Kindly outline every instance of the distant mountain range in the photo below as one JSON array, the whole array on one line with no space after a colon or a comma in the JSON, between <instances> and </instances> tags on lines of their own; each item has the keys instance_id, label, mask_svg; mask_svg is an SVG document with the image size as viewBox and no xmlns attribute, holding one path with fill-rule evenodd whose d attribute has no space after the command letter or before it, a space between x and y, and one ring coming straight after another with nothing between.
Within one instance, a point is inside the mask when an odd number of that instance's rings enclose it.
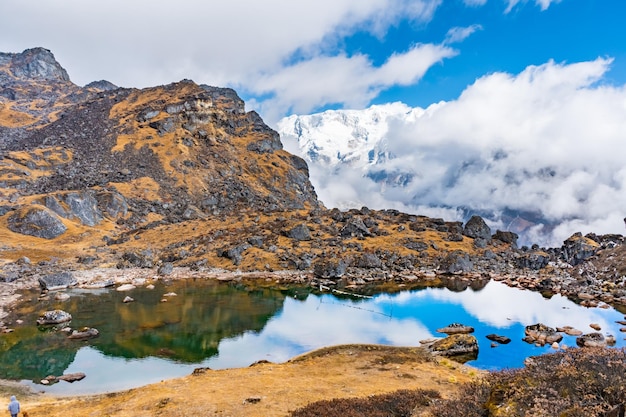
<instances>
[{"instance_id":1,"label":"distant mountain range","mask_svg":"<svg viewBox=\"0 0 626 417\"><path fill-rule=\"evenodd\" d=\"M402 103L375 105L362 110L332 110L310 115L293 115L278 121L277 128L286 149L304 158L309 165L312 181L320 198L327 206L345 209L366 206L372 208L393 208L408 212L465 221L475 214L480 215L494 228L511 231L520 235L520 242L556 245L576 230L602 218L602 214L574 204L562 208L570 199L583 198L575 179L594 174L584 167L534 158L533 152L542 156L542 149L530 149L504 137L502 146L474 144L471 139L449 139L438 142L425 132L433 132L431 120L449 110L451 103L441 102L424 109L410 107ZM516 147L525 147L524 153L518 153Z\"/></svg>"}]
</instances>

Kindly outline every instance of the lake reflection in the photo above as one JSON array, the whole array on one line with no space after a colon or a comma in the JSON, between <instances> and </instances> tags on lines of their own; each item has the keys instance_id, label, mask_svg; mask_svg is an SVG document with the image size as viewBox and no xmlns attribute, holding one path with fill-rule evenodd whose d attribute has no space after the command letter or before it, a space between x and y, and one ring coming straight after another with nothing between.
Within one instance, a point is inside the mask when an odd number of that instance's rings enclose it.
<instances>
[{"instance_id":1,"label":"lake reflection","mask_svg":"<svg viewBox=\"0 0 626 417\"><path fill-rule=\"evenodd\" d=\"M378 295L371 299L341 299L331 295L307 295L303 301L276 291L246 291L222 284L199 282L181 282L153 290L137 289L129 294L138 301L128 304L120 303L125 294L108 291L97 297L74 291L70 302L58 305L75 316L72 326L87 325L99 328L103 332L100 338L68 345L59 335L32 331L32 325L17 329L15 333L24 332L15 348L0 351L0 364L4 370L7 362L39 354L34 350L46 343L57 350L75 349L71 354L60 355L56 363L67 361L65 373L84 372L88 377L74 384L62 383L47 387L31 383L36 389L59 394L92 393L125 389L191 373L195 367L226 368L247 366L258 360L281 362L299 354L324 346L348 343L375 343L403 346L418 346L420 340L438 336L436 329L456 321L473 326L480 346L478 358L468 364L485 369L497 369L522 366L525 357L551 351L551 347L536 347L523 342L524 326L541 322L552 327L569 325L591 333L590 323L600 323L603 332L616 335L618 347L625 344L616 322L624 317L613 309L583 308L560 296L547 300L537 293L515 289L493 281L478 291L453 292L446 289L430 289ZM512 343L493 348L485 335L495 333L512 338ZM166 303L159 302L162 294L171 291L178 293ZM575 347L575 337L564 336L563 344ZM110 308L104 318L101 308ZM36 379L47 375L21 377Z\"/></svg>"}]
</instances>

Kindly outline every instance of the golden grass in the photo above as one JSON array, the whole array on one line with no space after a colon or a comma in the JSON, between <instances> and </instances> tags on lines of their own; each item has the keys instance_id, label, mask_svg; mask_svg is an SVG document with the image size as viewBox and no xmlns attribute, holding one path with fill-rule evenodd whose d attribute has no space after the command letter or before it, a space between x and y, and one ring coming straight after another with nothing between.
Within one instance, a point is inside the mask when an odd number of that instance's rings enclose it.
<instances>
[{"instance_id":1,"label":"golden grass","mask_svg":"<svg viewBox=\"0 0 626 417\"><path fill-rule=\"evenodd\" d=\"M59 398L44 396L36 396L22 399L22 408L32 416L43 415L54 417L114 416L118 417L169 416L235 416L260 417L287 416L289 412L315 401L334 398L362 397L405 389L436 389L446 398L457 392L459 384L473 379L476 372L465 366L454 367L441 365L436 361L429 361L420 348L401 348L372 345L346 345L323 349L282 364L262 363L246 368L221 370L212 370L119 393L75 398Z\"/></svg>"}]
</instances>

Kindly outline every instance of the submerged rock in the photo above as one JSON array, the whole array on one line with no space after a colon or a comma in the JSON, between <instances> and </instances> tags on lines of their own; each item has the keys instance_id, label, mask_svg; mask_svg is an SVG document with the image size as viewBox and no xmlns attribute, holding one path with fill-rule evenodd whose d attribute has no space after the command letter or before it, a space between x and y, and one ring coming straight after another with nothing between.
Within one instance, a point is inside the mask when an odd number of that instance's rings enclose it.
<instances>
[{"instance_id":1,"label":"submerged rock","mask_svg":"<svg viewBox=\"0 0 626 417\"><path fill-rule=\"evenodd\" d=\"M97 329L93 328L85 328L78 331L74 330L68 337L68 339L81 340L85 340L95 338L99 336L99 332Z\"/></svg>"}]
</instances>

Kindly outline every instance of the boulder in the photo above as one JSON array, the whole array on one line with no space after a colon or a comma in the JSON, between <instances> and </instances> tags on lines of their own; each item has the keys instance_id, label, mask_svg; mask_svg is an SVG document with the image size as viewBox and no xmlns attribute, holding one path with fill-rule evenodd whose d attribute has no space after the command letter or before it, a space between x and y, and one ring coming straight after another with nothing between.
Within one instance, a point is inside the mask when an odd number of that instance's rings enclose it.
<instances>
[{"instance_id":1,"label":"boulder","mask_svg":"<svg viewBox=\"0 0 626 417\"><path fill-rule=\"evenodd\" d=\"M346 272L348 264L342 259L332 258L330 259L319 259L312 264L313 268L313 272L316 277L321 278L327 278L334 279L342 277Z\"/></svg>"},{"instance_id":2,"label":"boulder","mask_svg":"<svg viewBox=\"0 0 626 417\"><path fill-rule=\"evenodd\" d=\"M452 274L471 272L473 268L473 264L469 257L467 253L460 251L455 251L450 253L441 261L440 266L440 270L445 273Z\"/></svg>"},{"instance_id":3,"label":"boulder","mask_svg":"<svg viewBox=\"0 0 626 417\"><path fill-rule=\"evenodd\" d=\"M551 344L555 342L560 342L564 337L554 329L541 323L536 323L538 324L530 325L525 327L525 337L522 339L528 343L541 345L542 346L546 344Z\"/></svg>"},{"instance_id":4,"label":"boulder","mask_svg":"<svg viewBox=\"0 0 626 417\"><path fill-rule=\"evenodd\" d=\"M547 266L550 260L550 255L543 251L531 251L533 252L523 254L518 258L516 259L516 263L519 268L524 268L534 270L539 270Z\"/></svg>"},{"instance_id":5,"label":"boulder","mask_svg":"<svg viewBox=\"0 0 626 417\"><path fill-rule=\"evenodd\" d=\"M136 288L136 286L132 284L123 284L116 288L116 291L121 292L130 291Z\"/></svg>"},{"instance_id":6,"label":"boulder","mask_svg":"<svg viewBox=\"0 0 626 417\"><path fill-rule=\"evenodd\" d=\"M615 337L610 335L606 337L602 334L598 332L593 332L591 333L585 334L576 338L576 344L580 347L601 347L614 346L616 341Z\"/></svg>"},{"instance_id":7,"label":"boulder","mask_svg":"<svg viewBox=\"0 0 626 417\"><path fill-rule=\"evenodd\" d=\"M55 213L46 207L38 205L31 205L31 206L20 210L16 210L13 214L8 217L7 226L13 232L46 239L53 239L66 232L67 228Z\"/></svg>"},{"instance_id":8,"label":"boulder","mask_svg":"<svg viewBox=\"0 0 626 417\"><path fill-rule=\"evenodd\" d=\"M79 340L85 340L95 338L99 336L99 332L97 329L93 328L84 328L79 331L75 330L68 336L68 339Z\"/></svg>"},{"instance_id":9,"label":"boulder","mask_svg":"<svg viewBox=\"0 0 626 417\"><path fill-rule=\"evenodd\" d=\"M368 237L373 235L360 217L352 217L347 221L345 226L340 230L340 236L344 238L357 237L357 238Z\"/></svg>"},{"instance_id":10,"label":"boulder","mask_svg":"<svg viewBox=\"0 0 626 417\"><path fill-rule=\"evenodd\" d=\"M311 234L309 229L306 224L302 223L287 231L285 235L293 239L299 241L307 241L311 240Z\"/></svg>"},{"instance_id":11,"label":"boulder","mask_svg":"<svg viewBox=\"0 0 626 417\"><path fill-rule=\"evenodd\" d=\"M468 357L468 359L477 357L479 348L477 340L475 336L466 334L454 334L441 339L437 340L429 346L429 350L433 353L437 355L457 357L458 356Z\"/></svg>"},{"instance_id":12,"label":"boulder","mask_svg":"<svg viewBox=\"0 0 626 417\"><path fill-rule=\"evenodd\" d=\"M41 277L38 280L40 287L44 290L52 291L71 287L77 285L77 281L75 277L69 272L61 272L63 273L52 274Z\"/></svg>"},{"instance_id":13,"label":"boulder","mask_svg":"<svg viewBox=\"0 0 626 417\"><path fill-rule=\"evenodd\" d=\"M463 229L463 235L474 239L479 238L489 241L491 240L491 230L482 217L475 215L468 220Z\"/></svg>"},{"instance_id":14,"label":"boulder","mask_svg":"<svg viewBox=\"0 0 626 417\"><path fill-rule=\"evenodd\" d=\"M47 311L41 316L37 320L37 325L42 325L57 324L67 322L72 320L72 315L62 310L56 309L58 310Z\"/></svg>"},{"instance_id":15,"label":"boulder","mask_svg":"<svg viewBox=\"0 0 626 417\"><path fill-rule=\"evenodd\" d=\"M160 275L168 275L172 274L174 266L172 262L166 262L159 266L159 267L156 272Z\"/></svg>"},{"instance_id":16,"label":"boulder","mask_svg":"<svg viewBox=\"0 0 626 417\"><path fill-rule=\"evenodd\" d=\"M80 373L74 373L62 375L58 377L56 377L56 380L70 382L70 383L74 382L79 381L85 378L86 374L78 372Z\"/></svg>"},{"instance_id":17,"label":"boulder","mask_svg":"<svg viewBox=\"0 0 626 417\"><path fill-rule=\"evenodd\" d=\"M474 332L474 327L468 326L458 323L453 323L445 327L435 330L440 333L444 333L449 335L456 334L468 334Z\"/></svg>"},{"instance_id":18,"label":"boulder","mask_svg":"<svg viewBox=\"0 0 626 417\"><path fill-rule=\"evenodd\" d=\"M576 233L566 240L561 248L561 258L566 262L573 266L577 265L594 255L600 247L598 243L591 239L583 236L580 232Z\"/></svg>"},{"instance_id":19,"label":"boulder","mask_svg":"<svg viewBox=\"0 0 626 417\"><path fill-rule=\"evenodd\" d=\"M501 241L502 242L506 243L511 244L512 247L517 247L517 240L519 236L516 233L508 231L503 231L497 230L495 234L492 237L492 239Z\"/></svg>"},{"instance_id":20,"label":"boulder","mask_svg":"<svg viewBox=\"0 0 626 417\"><path fill-rule=\"evenodd\" d=\"M503 336L495 334L488 334L490 335L486 335L486 338L492 341L502 344L507 344L511 342L511 339L505 336Z\"/></svg>"}]
</instances>

